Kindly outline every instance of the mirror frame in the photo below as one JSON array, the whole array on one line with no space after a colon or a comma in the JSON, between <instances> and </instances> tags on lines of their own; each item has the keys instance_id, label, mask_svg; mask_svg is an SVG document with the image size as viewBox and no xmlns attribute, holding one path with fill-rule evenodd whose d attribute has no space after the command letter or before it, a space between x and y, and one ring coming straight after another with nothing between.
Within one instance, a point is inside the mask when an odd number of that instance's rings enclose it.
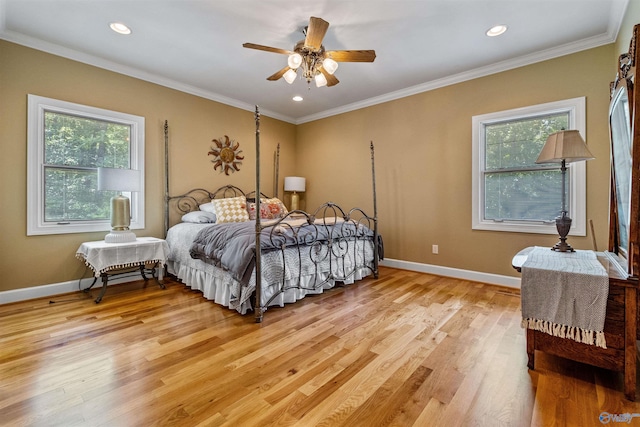
<instances>
[{"instance_id":1,"label":"mirror frame","mask_svg":"<svg viewBox=\"0 0 640 427\"><path fill-rule=\"evenodd\" d=\"M636 69L636 62L638 57L637 46L637 36L640 29L640 24L634 27L629 49L627 53L620 55L618 63L616 78L611 84L610 91L609 125L611 149L610 205L609 216L609 240L608 249L610 253L615 254L614 258L619 265L620 269L630 277L637 277L640 272L639 232L640 194L640 128L637 101L634 88ZM620 142L614 140L614 135L612 123L612 116L623 91L627 94L629 109L629 133L630 141L623 141L623 149L630 149L631 164L629 173L616 173L616 165L614 155ZM618 187L616 183L617 175L626 175L630 177L629 204L626 208L628 212L627 248L621 245L621 235L627 229L619 222L620 198L616 193Z\"/></svg>"}]
</instances>

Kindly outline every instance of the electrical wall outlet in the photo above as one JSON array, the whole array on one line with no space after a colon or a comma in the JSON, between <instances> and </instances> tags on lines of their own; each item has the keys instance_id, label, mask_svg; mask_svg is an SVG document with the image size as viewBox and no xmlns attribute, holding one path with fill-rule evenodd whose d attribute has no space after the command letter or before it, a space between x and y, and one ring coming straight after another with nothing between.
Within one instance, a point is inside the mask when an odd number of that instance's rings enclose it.
<instances>
[{"instance_id":1,"label":"electrical wall outlet","mask_svg":"<svg viewBox=\"0 0 640 427\"><path fill-rule=\"evenodd\" d=\"M437 254L439 253L439 249L438 245L432 245L432 252L433 254Z\"/></svg>"}]
</instances>

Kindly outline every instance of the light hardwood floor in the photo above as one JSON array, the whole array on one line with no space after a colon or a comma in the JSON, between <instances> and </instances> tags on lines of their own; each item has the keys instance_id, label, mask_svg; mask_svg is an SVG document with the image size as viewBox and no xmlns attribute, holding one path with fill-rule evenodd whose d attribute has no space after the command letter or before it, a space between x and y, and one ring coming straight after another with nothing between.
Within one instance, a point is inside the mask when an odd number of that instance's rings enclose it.
<instances>
[{"instance_id":1,"label":"light hardwood floor","mask_svg":"<svg viewBox=\"0 0 640 427\"><path fill-rule=\"evenodd\" d=\"M370 279L314 296L287 307L269 309L262 324L203 299L201 294L167 278L165 291L151 283L138 282L110 287L100 305L82 292L0 306L0 425L79 426L148 426L152 425L207 426L523 426L601 426L600 414L640 414L640 404L624 400L620 374L537 353L535 371L527 370L524 333L520 326L520 299L517 291L483 284L382 267L379 280ZM640 425L640 418L632 418L629 425Z\"/></svg>"}]
</instances>

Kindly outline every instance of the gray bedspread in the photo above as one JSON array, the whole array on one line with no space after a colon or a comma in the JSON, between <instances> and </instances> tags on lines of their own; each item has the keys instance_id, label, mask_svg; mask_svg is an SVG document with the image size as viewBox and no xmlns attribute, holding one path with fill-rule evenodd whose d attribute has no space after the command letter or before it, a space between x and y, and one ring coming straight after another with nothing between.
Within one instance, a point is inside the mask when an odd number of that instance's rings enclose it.
<instances>
[{"instance_id":1,"label":"gray bedspread","mask_svg":"<svg viewBox=\"0 0 640 427\"><path fill-rule=\"evenodd\" d=\"M255 221L247 221L238 223L214 224L203 229L198 233L190 250L190 257L212 263L228 271L239 281L244 285L248 283L255 266L255 250L256 246ZM368 228L350 221L331 224L316 220L315 224L309 224L305 222L286 222L276 223L262 230L261 235L261 248L262 252L275 250L290 246L315 244L344 239L372 239L373 231Z\"/></svg>"}]
</instances>

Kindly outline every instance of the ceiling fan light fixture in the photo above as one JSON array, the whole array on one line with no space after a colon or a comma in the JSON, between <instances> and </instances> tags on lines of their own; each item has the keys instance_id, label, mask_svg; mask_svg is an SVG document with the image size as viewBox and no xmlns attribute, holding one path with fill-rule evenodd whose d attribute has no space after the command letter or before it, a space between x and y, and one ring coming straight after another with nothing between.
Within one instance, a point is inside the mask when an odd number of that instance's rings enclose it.
<instances>
[{"instance_id":1,"label":"ceiling fan light fixture","mask_svg":"<svg viewBox=\"0 0 640 427\"><path fill-rule=\"evenodd\" d=\"M322 87L327 85L327 80L325 76L321 73L320 73L315 76L315 82L317 87Z\"/></svg>"},{"instance_id":2,"label":"ceiling fan light fixture","mask_svg":"<svg viewBox=\"0 0 640 427\"><path fill-rule=\"evenodd\" d=\"M296 80L297 74L295 69L289 69L288 71L284 73L283 77L287 83L291 84Z\"/></svg>"},{"instance_id":3,"label":"ceiling fan light fixture","mask_svg":"<svg viewBox=\"0 0 640 427\"><path fill-rule=\"evenodd\" d=\"M326 50L322 42L329 26L328 22L320 18L311 16L308 25L303 32L306 38L297 42L292 50L278 48L251 43L243 43L242 47L280 54L287 56L287 65L282 68L267 78L268 81L276 81L283 77L290 85L297 79L297 70L300 69L300 79L305 79L310 89L312 79L315 81L317 87L327 86L332 87L340 82L334 75L338 67L338 62L373 62L377 56L374 50Z\"/></svg>"},{"instance_id":4,"label":"ceiling fan light fixture","mask_svg":"<svg viewBox=\"0 0 640 427\"><path fill-rule=\"evenodd\" d=\"M302 63L303 58L302 57L299 53L294 53L288 56L288 66L292 69L297 69Z\"/></svg>"},{"instance_id":5,"label":"ceiling fan light fixture","mask_svg":"<svg viewBox=\"0 0 640 427\"><path fill-rule=\"evenodd\" d=\"M338 67L338 63L334 60L330 58L325 58L322 64L324 69L328 74L333 75L337 69Z\"/></svg>"}]
</instances>

